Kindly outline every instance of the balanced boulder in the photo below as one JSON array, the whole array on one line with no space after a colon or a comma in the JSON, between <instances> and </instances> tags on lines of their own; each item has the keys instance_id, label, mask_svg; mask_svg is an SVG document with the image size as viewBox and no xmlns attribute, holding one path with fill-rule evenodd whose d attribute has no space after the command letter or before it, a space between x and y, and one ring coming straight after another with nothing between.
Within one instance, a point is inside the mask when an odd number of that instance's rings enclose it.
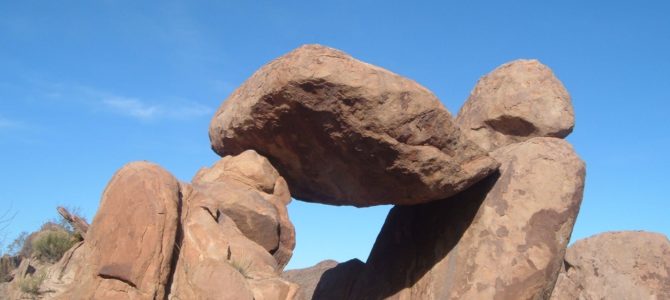
<instances>
[{"instance_id":1,"label":"balanced boulder","mask_svg":"<svg viewBox=\"0 0 670 300\"><path fill-rule=\"evenodd\" d=\"M212 119L209 132L213 149L220 155L236 155L248 149L253 149L266 156L286 179L292 195L301 200L338 205L367 206L381 204L417 204L451 196L480 180L497 168L498 164L477 146L463 136L449 113L431 92L417 83L386 70L357 60L338 50L317 45L305 45L269 63L256 72L225 101Z\"/></svg>"},{"instance_id":2,"label":"balanced boulder","mask_svg":"<svg viewBox=\"0 0 670 300\"><path fill-rule=\"evenodd\" d=\"M458 114L457 122L466 135L484 149L490 151L502 146L523 141L535 137L552 137L563 138L572 132L574 125L574 115L570 97L566 89L549 68L536 60L517 60L501 66L479 80L469 97Z\"/></svg>"},{"instance_id":3,"label":"balanced boulder","mask_svg":"<svg viewBox=\"0 0 670 300\"><path fill-rule=\"evenodd\" d=\"M602 233L576 242L566 251L564 266L550 299L555 300L582 299L670 299L670 241L662 234L638 231L623 231Z\"/></svg>"}]
</instances>

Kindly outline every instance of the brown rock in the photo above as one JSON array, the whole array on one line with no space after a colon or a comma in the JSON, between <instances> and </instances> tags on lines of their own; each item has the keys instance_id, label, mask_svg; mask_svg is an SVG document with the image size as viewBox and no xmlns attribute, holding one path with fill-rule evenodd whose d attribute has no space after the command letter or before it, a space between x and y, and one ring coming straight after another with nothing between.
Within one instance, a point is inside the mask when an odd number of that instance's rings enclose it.
<instances>
[{"instance_id":1,"label":"brown rock","mask_svg":"<svg viewBox=\"0 0 670 300\"><path fill-rule=\"evenodd\" d=\"M82 242L79 242L69 249L57 263L43 270L46 275L46 279L42 285L45 290L49 291L45 299L67 299L62 297L62 294L74 283L79 279L78 275L83 274L88 266L86 264L88 252Z\"/></svg>"},{"instance_id":2,"label":"brown rock","mask_svg":"<svg viewBox=\"0 0 670 300\"><path fill-rule=\"evenodd\" d=\"M178 207L180 203L180 193L178 181L169 173L157 165L145 162L134 162L125 166L116 173L106 188L97 214L87 234L87 238L81 249L85 258L78 273L74 275L75 281L61 299L164 299L166 295L175 245L178 222Z\"/></svg>"},{"instance_id":3,"label":"brown rock","mask_svg":"<svg viewBox=\"0 0 670 300\"><path fill-rule=\"evenodd\" d=\"M550 299L554 300L573 299L670 299L670 240L661 234L637 231L626 231L622 232L609 232L596 235L576 242L566 251L564 267L555 286Z\"/></svg>"},{"instance_id":4,"label":"brown rock","mask_svg":"<svg viewBox=\"0 0 670 300\"><path fill-rule=\"evenodd\" d=\"M275 257L280 269L284 267L290 259L295 245L295 230L288 216L287 206L291 200L287 184L266 158L251 150L247 150L236 156L227 156L223 158L210 168L204 168L197 173L193 180L194 188L207 196L207 205L212 211L218 210L232 219L243 234L263 247Z\"/></svg>"},{"instance_id":5,"label":"brown rock","mask_svg":"<svg viewBox=\"0 0 670 300\"><path fill-rule=\"evenodd\" d=\"M184 197L184 208L182 209L183 237L179 245L180 251L169 299L292 299L297 287L279 278L280 267L273 256L259 244L247 238L238 228L235 221L217 208L208 195L187 185L183 185Z\"/></svg>"},{"instance_id":6,"label":"brown rock","mask_svg":"<svg viewBox=\"0 0 670 300\"><path fill-rule=\"evenodd\" d=\"M278 277L273 278L269 278L256 280L252 280L251 284L254 294L254 300L265 300L288 299L296 299L296 295L299 287L297 285L284 280Z\"/></svg>"},{"instance_id":7,"label":"brown rock","mask_svg":"<svg viewBox=\"0 0 670 300\"><path fill-rule=\"evenodd\" d=\"M324 300L355 299L352 295L352 289L358 277L365 268L365 264L357 259L351 259L332 268L324 272L314 290L313 299Z\"/></svg>"},{"instance_id":8,"label":"brown rock","mask_svg":"<svg viewBox=\"0 0 670 300\"><path fill-rule=\"evenodd\" d=\"M284 272L281 276L283 279L296 284L301 287L296 296L296 300L308 300L313 299L314 292L317 285L321 279L324 272L337 266L337 262L333 260L327 260L320 262L316 265L311 267L300 269L289 270Z\"/></svg>"},{"instance_id":9,"label":"brown rock","mask_svg":"<svg viewBox=\"0 0 670 300\"><path fill-rule=\"evenodd\" d=\"M298 286L282 279L278 276L290 257L295 243L295 234L286 209L290 196L285 182L267 160L251 150L236 157L226 157L213 168L201 170L194 180L194 186L178 183L174 177L156 165L145 163L131 163L117 172L106 189L98 212L88 232L87 239L73 247L56 265L46 268L48 276L45 286L51 291L48 298L65 299L294 299ZM248 231L243 233L237 224L247 226ZM275 240L270 250L267 239ZM236 216L232 218L227 212Z\"/></svg>"},{"instance_id":10,"label":"brown rock","mask_svg":"<svg viewBox=\"0 0 670 300\"><path fill-rule=\"evenodd\" d=\"M497 163L464 137L453 121L450 114L430 91L415 82L378 67L359 61L340 51L317 45L305 45L271 62L260 69L230 96L218 110L210 125L210 139L214 150L221 155L237 154L249 149L254 149L270 159L287 181L294 197L308 201L339 205L369 206L379 204L415 204L451 196L483 178L497 168Z\"/></svg>"},{"instance_id":11,"label":"brown rock","mask_svg":"<svg viewBox=\"0 0 670 300\"><path fill-rule=\"evenodd\" d=\"M205 197L189 188L182 188L182 190L187 191L184 195L184 208L182 209L183 237L179 245L180 252L175 269L174 280L171 287L169 299L253 299L253 294L241 269L236 269L229 260L233 258L229 239L234 238L243 242L249 243L256 247L262 248L245 238L239 231L234 232L235 228L234 222L228 221L220 225L219 220L228 219L217 211L212 212L201 204ZM223 235L224 226L233 227L234 237ZM265 254L272 260L269 254L261 249L260 254ZM250 265L244 265L246 269Z\"/></svg>"},{"instance_id":12,"label":"brown rock","mask_svg":"<svg viewBox=\"0 0 670 300\"><path fill-rule=\"evenodd\" d=\"M264 247L269 252L275 251L279 246L279 219L277 210L275 206L263 198L257 191L249 189L244 185L232 181L196 187L198 190L208 195L213 201L217 203L216 208L229 217L234 220L237 226L246 237Z\"/></svg>"},{"instance_id":13,"label":"brown rock","mask_svg":"<svg viewBox=\"0 0 670 300\"><path fill-rule=\"evenodd\" d=\"M517 60L501 66L479 80L470 96L459 112L457 122L466 135L484 149L491 151L502 146L527 140L533 137L551 137L564 138L571 132L574 126L574 114L569 94L550 69L536 60Z\"/></svg>"},{"instance_id":14,"label":"brown rock","mask_svg":"<svg viewBox=\"0 0 670 300\"><path fill-rule=\"evenodd\" d=\"M585 172L584 165L567 142L553 138L535 138L528 141L499 149L491 155L502 163L499 174L488 178L453 198L414 206L396 206L391 211L369 257L365 267L348 298L355 299L536 299L548 297L560 269L563 255L581 202Z\"/></svg>"}]
</instances>

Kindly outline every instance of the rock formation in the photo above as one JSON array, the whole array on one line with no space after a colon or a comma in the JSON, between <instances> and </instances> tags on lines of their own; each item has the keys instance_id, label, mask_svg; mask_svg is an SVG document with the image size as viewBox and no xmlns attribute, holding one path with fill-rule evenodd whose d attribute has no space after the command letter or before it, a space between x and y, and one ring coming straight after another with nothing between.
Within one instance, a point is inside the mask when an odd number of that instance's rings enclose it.
<instances>
[{"instance_id":1,"label":"rock formation","mask_svg":"<svg viewBox=\"0 0 670 300\"><path fill-rule=\"evenodd\" d=\"M295 242L295 233L285 206L291 201L285 182L265 158L252 151L246 151L235 157L224 157L211 168L202 169L194 178L192 185L183 184L184 202L182 212L183 238L180 247L181 251L177 261L171 297L175 299L292 299L297 290L297 286L280 278L283 268L291 257Z\"/></svg>"},{"instance_id":2,"label":"rock formation","mask_svg":"<svg viewBox=\"0 0 670 300\"><path fill-rule=\"evenodd\" d=\"M62 209L58 210L86 239L75 244L55 265L30 257L20 263L3 258L2 269L12 269L8 283L0 283L0 298L23 299L20 282L43 280L33 294L45 299L298 299L670 299L670 242L661 235L639 232L608 233L577 242L565 252L582 199L586 167L564 137L572 131L574 120L569 94L549 69L535 60L521 60L503 65L480 80L455 121L432 93L414 82L326 47L308 44L264 66L231 95L214 116L209 130L213 150L224 156L211 167L201 169L189 183L179 181L160 166L146 162L129 163L118 171L105 189L98 212L89 228ZM296 232L286 211L292 194L302 200L338 205L366 206L386 203L397 204L390 212L366 263L355 259L342 263L326 261L310 268L282 272L294 252Z\"/></svg>"},{"instance_id":3,"label":"rock formation","mask_svg":"<svg viewBox=\"0 0 670 300\"><path fill-rule=\"evenodd\" d=\"M414 206L396 206L390 212L365 265L345 298L352 299L538 299L548 297L560 268L564 250L568 242L581 200L584 178L584 165L566 141L553 138L536 138L525 142L504 147L491 154L502 163L500 173L485 180L452 198Z\"/></svg>"},{"instance_id":4,"label":"rock formation","mask_svg":"<svg viewBox=\"0 0 670 300\"><path fill-rule=\"evenodd\" d=\"M339 205L369 206L379 204L415 204L448 197L479 181L497 168L497 163L462 135L450 114L430 91L415 82L378 67L359 61L340 51L317 45L306 45L263 66L225 101L216 113L210 125L210 139L214 150L221 155L237 154L250 148L269 158L288 182L292 196L301 200Z\"/></svg>"},{"instance_id":5,"label":"rock formation","mask_svg":"<svg viewBox=\"0 0 670 300\"><path fill-rule=\"evenodd\" d=\"M211 168L203 168L194 178L192 184L178 182L172 175L157 165L145 162L134 162L123 167L114 175L103 194L99 210L86 234L86 239L70 249L57 264L48 266L27 258L13 275L21 280L32 279L38 273L25 271L38 269L44 280L39 291L47 299L294 299L299 286L280 278L281 272L291 256L295 243L295 233L286 208L291 199L286 182L265 158L252 151L246 151L235 157L224 157ZM11 300L23 298L17 281L12 285L2 287Z\"/></svg>"},{"instance_id":6,"label":"rock formation","mask_svg":"<svg viewBox=\"0 0 670 300\"><path fill-rule=\"evenodd\" d=\"M295 270L290 270L283 273L282 278L288 281L298 284L301 288L296 295L296 299L312 299L317 285L322 279L325 272L339 265L335 260L325 260L314 266L308 268Z\"/></svg>"},{"instance_id":7,"label":"rock formation","mask_svg":"<svg viewBox=\"0 0 670 300\"><path fill-rule=\"evenodd\" d=\"M503 65L480 79L458 114L457 122L466 135L484 149L490 151L502 146L523 141L533 137L552 137L563 138L573 131L574 123L574 115L570 97L567 91L549 68L536 60L517 60Z\"/></svg>"},{"instance_id":8,"label":"rock formation","mask_svg":"<svg viewBox=\"0 0 670 300\"><path fill-rule=\"evenodd\" d=\"M85 252L84 267L75 277L77 281L62 297L70 299L164 299L168 292L172 261L176 248L176 239L179 220L180 192L178 180L158 165L145 162L136 162L125 166L115 174L103 194L99 209L80 251Z\"/></svg>"},{"instance_id":9,"label":"rock formation","mask_svg":"<svg viewBox=\"0 0 670 300\"><path fill-rule=\"evenodd\" d=\"M210 197L209 206L211 210L217 209L233 219L238 227L246 237L261 245L274 256L280 268L284 267L290 259L295 245L295 230L289 219L287 206L290 202L291 198L287 184L266 158L252 150L248 150L236 156L228 156L221 159L211 168L202 168L192 180L194 188Z\"/></svg>"},{"instance_id":10,"label":"rock formation","mask_svg":"<svg viewBox=\"0 0 670 300\"><path fill-rule=\"evenodd\" d=\"M670 242L667 237L660 234L647 232L623 231L625 232L607 232L578 241L567 250L562 270L550 299L555 300L580 299L670 299Z\"/></svg>"},{"instance_id":11,"label":"rock formation","mask_svg":"<svg viewBox=\"0 0 670 300\"><path fill-rule=\"evenodd\" d=\"M85 239L88 229L90 225L83 219L75 214L73 214L64 207L57 207L57 212L61 215L63 219L69 223L75 231L76 233L80 235L82 239Z\"/></svg>"}]
</instances>

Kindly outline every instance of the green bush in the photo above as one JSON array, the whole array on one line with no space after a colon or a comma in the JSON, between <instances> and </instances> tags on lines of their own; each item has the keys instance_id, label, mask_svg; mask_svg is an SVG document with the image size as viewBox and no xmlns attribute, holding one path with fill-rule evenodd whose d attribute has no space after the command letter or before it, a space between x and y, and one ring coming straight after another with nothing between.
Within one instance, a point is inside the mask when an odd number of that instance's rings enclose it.
<instances>
[{"instance_id":1,"label":"green bush","mask_svg":"<svg viewBox=\"0 0 670 300\"><path fill-rule=\"evenodd\" d=\"M44 230L46 231L39 232L36 237L32 241L32 245L33 255L42 260L48 262L53 263L59 260L67 250L71 248L76 243L71 234L63 230Z\"/></svg>"},{"instance_id":2,"label":"green bush","mask_svg":"<svg viewBox=\"0 0 670 300\"><path fill-rule=\"evenodd\" d=\"M19 287L22 292L33 295L37 295L40 293L40 289L42 284L46 278L46 274L41 272L37 274L29 275L27 277L20 279L19 283Z\"/></svg>"}]
</instances>

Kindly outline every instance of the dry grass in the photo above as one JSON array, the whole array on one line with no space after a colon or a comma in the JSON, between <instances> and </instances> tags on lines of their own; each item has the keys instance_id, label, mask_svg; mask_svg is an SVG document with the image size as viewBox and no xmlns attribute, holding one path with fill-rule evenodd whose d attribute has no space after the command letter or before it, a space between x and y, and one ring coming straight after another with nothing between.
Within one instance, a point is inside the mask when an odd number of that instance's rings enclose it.
<instances>
[{"instance_id":1,"label":"dry grass","mask_svg":"<svg viewBox=\"0 0 670 300\"><path fill-rule=\"evenodd\" d=\"M19 287L21 291L27 294L34 295L40 295L40 289L42 284L46 278L46 274L42 272L37 273L32 275L28 275L27 277L20 279L19 283Z\"/></svg>"}]
</instances>

